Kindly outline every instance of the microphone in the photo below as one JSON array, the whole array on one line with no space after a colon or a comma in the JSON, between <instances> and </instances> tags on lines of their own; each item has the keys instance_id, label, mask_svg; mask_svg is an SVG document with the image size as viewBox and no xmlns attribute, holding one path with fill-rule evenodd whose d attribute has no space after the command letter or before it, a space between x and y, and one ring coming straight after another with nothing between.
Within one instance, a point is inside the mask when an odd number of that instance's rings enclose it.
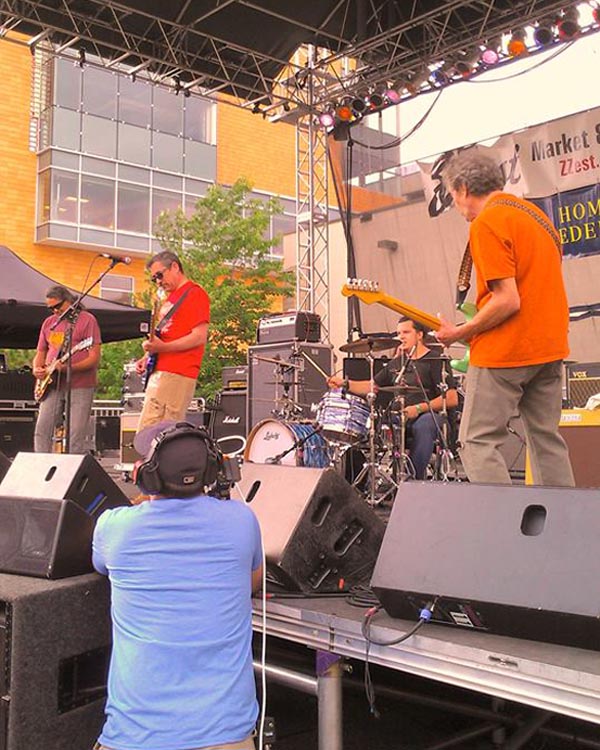
<instances>
[{"instance_id":1,"label":"microphone","mask_svg":"<svg viewBox=\"0 0 600 750\"><path fill-rule=\"evenodd\" d=\"M123 264L127 265L131 264L132 260L129 256L119 256L108 253L99 253L99 256L111 260L113 264L123 263Z\"/></svg>"}]
</instances>

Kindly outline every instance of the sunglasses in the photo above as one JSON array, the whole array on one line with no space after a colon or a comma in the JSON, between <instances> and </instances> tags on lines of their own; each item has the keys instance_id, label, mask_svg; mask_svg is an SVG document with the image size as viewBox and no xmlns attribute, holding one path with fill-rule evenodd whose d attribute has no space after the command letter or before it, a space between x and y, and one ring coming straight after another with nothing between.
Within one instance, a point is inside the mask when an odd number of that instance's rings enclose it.
<instances>
[{"instance_id":1,"label":"sunglasses","mask_svg":"<svg viewBox=\"0 0 600 750\"><path fill-rule=\"evenodd\" d=\"M159 271L157 272L151 276L151 280L153 283L157 283L157 282L162 280L164 276L165 271Z\"/></svg>"},{"instance_id":2,"label":"sunglasses","mask_svg":"<svg viewBox=\"0 0 600 750\"><path fill-rule=\"evenodd\" d=\"M48 309L54 312L59 310L61 307L63 303L64 302L59 302L51 306L48 306Z\"/></svg>"}]
</instances>

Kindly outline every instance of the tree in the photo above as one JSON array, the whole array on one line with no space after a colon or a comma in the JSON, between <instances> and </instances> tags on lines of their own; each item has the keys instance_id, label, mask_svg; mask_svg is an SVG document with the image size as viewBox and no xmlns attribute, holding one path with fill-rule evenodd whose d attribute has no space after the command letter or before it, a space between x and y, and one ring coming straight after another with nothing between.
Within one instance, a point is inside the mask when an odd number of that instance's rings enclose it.
<instances>
[{"instance_id":1,"label":"tree","mask_svg":"<svg viewBox=\"0 0 600 750\"><path fill-rule=\"evenodd\" d=\"M154 230L163 248L175 252L182 260L187 276L201 285L207 292L211 301L211 321L208 341L199 382L200 396L211 397L221 388L221 371L224 366L243 364L246 360L248 347L255 339L259 319L271 311L277 299L292 294L295 277L293 271L284 271L282 262L269 254L276 241L267 237L271 218L281 212L279 201L273 198L263 200L250 197L251 186L246 179L240 179L229 189L219 185L211 186L206 195L198 200L194 214L188 218L181 210L161 214Z\"/></svg>"}]
</instances>

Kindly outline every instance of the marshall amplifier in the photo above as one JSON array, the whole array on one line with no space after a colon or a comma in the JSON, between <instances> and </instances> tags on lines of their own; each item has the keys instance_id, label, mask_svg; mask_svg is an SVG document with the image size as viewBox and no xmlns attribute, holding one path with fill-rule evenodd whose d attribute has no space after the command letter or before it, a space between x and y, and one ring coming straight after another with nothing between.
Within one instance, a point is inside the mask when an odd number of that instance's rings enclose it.
<instances>
[{"instance_id":1,"label":"marshall amplifier","mask_svg":"<svg viewBox=\"0 0 600 750\"><path fill-rule=\"evenodd\" d=\"M248 365L239 365L237 366L227 366L222 368L222 381L224 390L244 390L247 388L248 372Z\"/></svg>"},{"instance_id":2,"label":"marshall amplifier","mask_svg":"<svg viewBox=\"0 0 600 750\"><path fill-rule=\"evenodd\" d=\"M571 408L584 408L589 398L594 395L600 393L600 362L593 362L589 363L572 363L567 366L567 400Z\"/></svg>"},{"instance_id":3,"label":"marshall amplifier","mask_svg":"<svg viewBox=\"0 0 600 750\"><path fill-rule=\"evenodd\" d=\"M261 318L258 324L257 337L257 344L267 344L292 341L319 342L321 337L321 320L318 314L300 311L292 311L285 313L278 313Z\"/></svg>"}]
</instances>

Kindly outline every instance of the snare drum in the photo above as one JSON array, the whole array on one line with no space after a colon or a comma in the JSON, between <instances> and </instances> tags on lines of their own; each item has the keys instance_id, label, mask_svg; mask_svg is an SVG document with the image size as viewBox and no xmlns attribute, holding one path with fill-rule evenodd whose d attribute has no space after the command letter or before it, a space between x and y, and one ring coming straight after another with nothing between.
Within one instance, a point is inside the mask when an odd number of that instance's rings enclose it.
<instances>
[{"instance_id":1,"label":"snare drum","mask_svg":"<svg viewBox=\"0 0 600 750\"><path fill-rule=\"evenodd\" d=\"M289 466L301 466L317 468L324 468L330 465L329 449L325 440L319 433L314 433L315 425L309 422L290 422L268 419L260 422L253 428L248 438L244 454L244 460L255 463L270 463L274 458L287 450L291 449L278 463ZM301 446L293 447L296 442L307 438Z\"/></svg>"},{"instance_id":2,"label":"snare drum","mask_svg":"<svg viewBox=\"0 0 600 750\"><path fill-rule=\"evenodd\" d=\"M363 437L367 434L370 414L369 407L363 398L347 393L343 396L341 390L333 389L322 397L316 415L317 422L322 426L322 433L327 439L337 441L352 443Z\"/></svg>"}]
</instances>

